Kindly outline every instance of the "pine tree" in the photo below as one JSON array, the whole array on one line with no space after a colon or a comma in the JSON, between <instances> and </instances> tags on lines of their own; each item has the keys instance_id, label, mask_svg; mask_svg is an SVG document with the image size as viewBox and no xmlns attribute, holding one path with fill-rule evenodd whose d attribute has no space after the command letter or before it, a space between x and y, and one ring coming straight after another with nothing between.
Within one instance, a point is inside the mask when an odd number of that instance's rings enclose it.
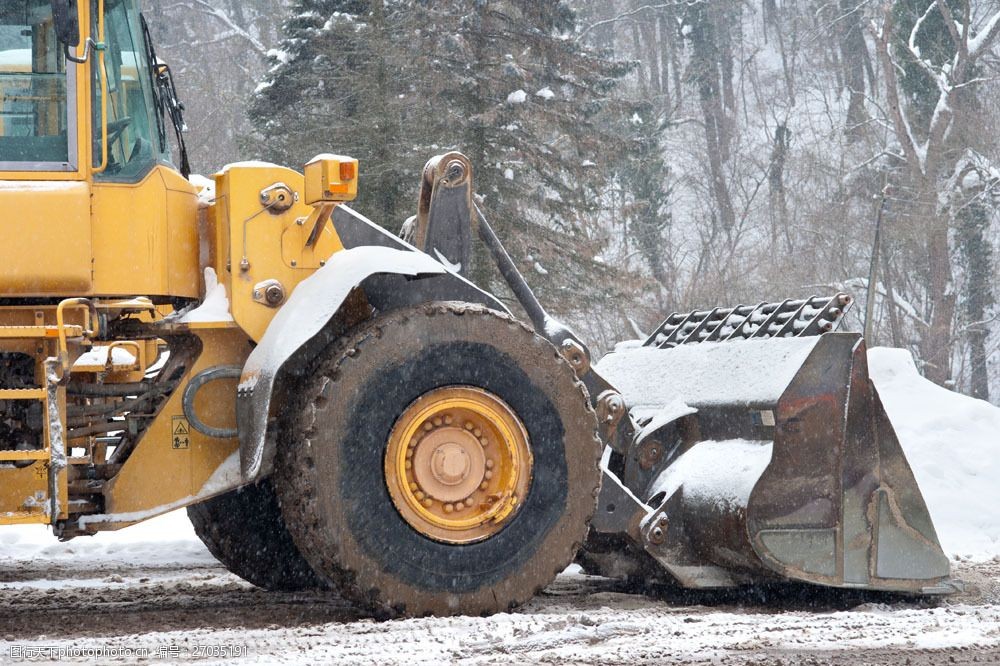
<instances>
[{"instance_id":1,"label":"pine tree","mask_svg":"<svg viewBox=\"0 0 1000 666\"><path fill-rule=\"evenodd\" d=\"M611 269L593 260L601 249L589 226L599 210L613 157L626 149L615 124L628 121L609 92L629 67L586 49L573 40L574 15L563 0L298 0L284 28L285 39L272 57L273 67L255 96L250 115L265 144L264 157L297 165L320 151L334 150L358 157L362 164L358 208L394 232L415 208L420 171L428 157L449 150L461 150L473 160L476 190L497 231L550 302L556 301L555 311L573 309L582 291L592 287L607 297ZM493 288L498 281L481 255L473 277Z\"/></svg>"},{"instance_id":2,"label":"pine tree","mask_svg":"<svg viewBox=\"0 0 1000 666\"><path fill-rule=\"evenodd\" d=\"M407 158L413 133L405 99L406 78L397 75L402 59L396 50L411 22L403 3L378 0L298 0L283 28L285 36L279 48L269 53L272 68L256 92L249 113L257 131L255 143L263 158L291 165L302 164L319 152L338 152L358 158L361 164L358 207L379 223L395 231L412 206L409 184L418 182L419 166Z\"/></svg>"},{"instance_id":3,"label":"pine tree","mask_svg":"<svg viewBox=\"0 0 1000 666\"><path fill-rule=\"evenodd\" d=\"M615 157L628 149L623 130L630 115L610 93L629 67L583 47L572 38L575 16L563 0L453 0L415 4L424 22L420 49L428 57L435 94L430 115L436 121L424 135L428 147L452 147L469 155L476 170L476 188L501 237L528 270L528 278L557 312L579 309L585 292L594 292L594 298L609 296L610 268L594 260L601 248L590 227L602 204L602 197ZM485 261L478 260L476 277L479 282L491 281Z\"/></svg>"}]
</instances>

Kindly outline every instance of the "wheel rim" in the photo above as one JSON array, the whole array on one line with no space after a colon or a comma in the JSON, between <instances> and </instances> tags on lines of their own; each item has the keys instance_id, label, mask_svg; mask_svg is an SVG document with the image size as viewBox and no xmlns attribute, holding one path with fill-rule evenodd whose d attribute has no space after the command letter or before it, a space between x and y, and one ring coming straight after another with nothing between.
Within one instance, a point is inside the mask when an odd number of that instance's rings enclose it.
<instances>
[{"instance_id":1,"label":"wheel rim","mask_svg":"<svg viewBox=\"0 0 1000 666\"><path fill-rule=\"evenodd\" d=\"M455 386L431 390L412 403L397 420L390 435L385 458L385 479L394 505L406 522L422 535L446 543L467 543L484 540L498 533L515 516L525 497L532 475L532 456L525 428L513 410L497 396L476 387Z\"/></svg>"}]
</instances>

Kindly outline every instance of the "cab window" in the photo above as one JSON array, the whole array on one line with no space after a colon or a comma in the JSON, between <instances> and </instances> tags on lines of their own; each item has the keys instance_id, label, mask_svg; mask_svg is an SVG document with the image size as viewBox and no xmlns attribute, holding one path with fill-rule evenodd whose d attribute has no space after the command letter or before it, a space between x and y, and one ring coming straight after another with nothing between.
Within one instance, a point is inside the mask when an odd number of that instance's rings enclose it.
<instances>
[{"instance_id":1,"label":"cab window","mask_svg":"<svg viewBox=\"0 0 1000 666\"><path fill-rule=\"evenodd\" d=\"M62 47L56 38L51 3L38 0L3 0L0 4L0 170L75 170L75 155L71 155L71 143L75 122L68 100L72 72L68 75Z\"/></svg>"},{"instance_id":2,"label":"cab window","mask_svg":"<svg viewBox=\"0 0 1000 666\"><path fill-rule=\"evenodd\" d=\"M133 0L104 0L106 50L103 59L103 66L94 65L95 78L93 87L94 133L94 167L100 168L104 159L101 130L102 124L102 105L107 102L107 160L103 171L95 176L99 179L126 181L134 181L143 177L154 164L163 157L161 142L155 121L150 72L140 26L140 16Z\"/></svg>"}]
</instances>

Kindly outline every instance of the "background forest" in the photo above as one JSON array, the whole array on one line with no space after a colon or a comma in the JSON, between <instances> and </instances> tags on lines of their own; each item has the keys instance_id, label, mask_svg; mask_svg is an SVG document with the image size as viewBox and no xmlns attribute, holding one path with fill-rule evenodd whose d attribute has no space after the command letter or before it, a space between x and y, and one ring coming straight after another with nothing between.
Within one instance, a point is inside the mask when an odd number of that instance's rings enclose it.
<instances>
[{"instance_id":1,"label":"background forest","mask_svg":"<svg viewBox=\"0 0 1000 666\"><path fill-rule=\"evenodd\" d=\"M870 343L910 348L927 378L1000 405L1000 221L1000 141L998 135L1000 3L996 0L367 0L162 0L146 8L163 59L170 63L185 101L194 169L206 174L240 159L263 159L299 166L317 152L346 152L362 161L358 209L393 232L414 212L419 175L427 158L454 148L471 156L484 209L541 299L599 350L649 331L669 312L846 290L858 299L846 326L861 331L870 308ZM485 261L478 262L477 277L501 291Z\"/></svg>"}]
</instances>

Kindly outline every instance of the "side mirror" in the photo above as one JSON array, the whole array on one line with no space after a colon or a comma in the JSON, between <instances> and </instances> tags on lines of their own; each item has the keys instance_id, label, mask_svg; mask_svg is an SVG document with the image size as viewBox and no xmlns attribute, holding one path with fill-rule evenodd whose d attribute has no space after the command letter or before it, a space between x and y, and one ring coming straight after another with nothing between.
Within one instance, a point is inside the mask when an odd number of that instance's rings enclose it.
<instances>
[{"instance_id":1,"label":"side mirror","mask_svg":"<svg viewBox=\"0 0 1000 666\"><path fill-rule=\"evenodd\" d=\"M52 9L56 34L59 42L68 47L77 47L80 43L80 34L79 17L77 7L77 0L52 0Z\"/></svg>"}]
</instances>

